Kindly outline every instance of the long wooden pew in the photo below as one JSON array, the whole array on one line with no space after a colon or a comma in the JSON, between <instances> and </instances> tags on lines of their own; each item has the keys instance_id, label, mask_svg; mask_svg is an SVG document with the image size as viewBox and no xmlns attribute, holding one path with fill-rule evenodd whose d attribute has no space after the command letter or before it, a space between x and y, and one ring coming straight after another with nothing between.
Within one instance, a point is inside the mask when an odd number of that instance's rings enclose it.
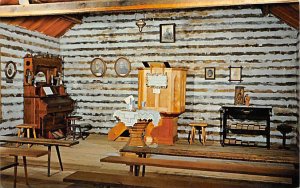
<instances>
[{"instance_id":1,"label":"long wooden pew","mask_svg":"<svg viewBox=\"0 0 300 188\"><path fill-rule=\"evenodd\" d=\"M99 185L107 187L141 187L164 188L187 188L191 187L204 188L242 188L257 188L255 187L272 188L274 187L279 188L286 188L291 186L285 184L265 182L253 182L238 180L227 180L221 179L200 177L188 176L175 175L159 174L152 174L148 176L143 177L139 176L133 176L129 174L125 174L120 172L108 173L110 172L90 172L78 171L74 173L69 175L62 180L65 182L73 183L80 187L85 187L86 184Z\"/></svg>"},{"instance_id":2,"label":"long wooden pew","mask_svg":"<svg viewBox=\"0 0 300 188\"><path fill-rule=\"evenodd\" d=\"M174 168L194 170L209 171L219 172L234 173L244 174L259 175L279 177L284 177L293 178L298 175L298 171L290 167L280 166L273 166L269 165L267 166L260 164L241 163L237 162L229 161L196 161L178 160L174 160L151 158L140 158L120 156L110 156L100 159L101 162L106 162L122 164L137 166L145 165L146 166L151 166L169 168ZM135 173L136 176L139 175L137 170ZM144 168L142 174L143 176L145 173ZM138 167L134 169L139 170Z\"/></svg>"}]
</instances>

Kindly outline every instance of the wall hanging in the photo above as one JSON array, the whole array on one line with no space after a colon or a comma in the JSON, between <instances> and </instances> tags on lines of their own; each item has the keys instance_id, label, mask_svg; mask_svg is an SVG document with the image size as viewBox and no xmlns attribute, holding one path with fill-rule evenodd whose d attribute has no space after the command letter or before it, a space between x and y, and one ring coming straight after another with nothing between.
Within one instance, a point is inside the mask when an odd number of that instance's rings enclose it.
<instances>
[{"instance_id":1,"label":"wall hanging","mask_svg":"<svg viewBox=\"0 0 300 188\"><path fill-rule=\"evenodd\" d=\"M174 23L172 24L160 24L160 42L163 43L174 43L175 41L175 25Z\"/></svg>"},{"instance_id":2,"label":"wall hanging","mask_svg":"<svg viewBox=\"0 0 300 188\"><path fill-rule=\"evenodd\" d=\"M131 70L131 64L129 60L123 57L121 57L117 59L114 66L115 71L118 76L124 77L128 76Z\"/></svg>"},{"instance_id":3,"label":"wall hanging","mask_svg":"<svg viewBox=\"0 0 300 188\"><path fill-rule=\"evenodd\" d=\"M229 66L230 75L229 76L229 81L237 81L241 82L242 80L242 66L238 67L233 67Z\"/></svg>"},{"instance_id":4,"label":"wall hanging","mask_svg":"<svg viewBox=\"0 0 300 188\"><path fill-rule=\"evenodd\" d=\"M13 83L13 78L15 77L17 70L16 63L11 61L10 61L6 63L5 70L6 82L9 83Z\"/></svg>"},{"instance_id":5,"label":"wall hanging","mask_svg":"<svg viewBox=\"0 0 300 188\"><path fill-rule=\"evenodd\" d=\"M205 80L215 80L215 67L205 67Z\"/></svg>"},{"instance_id":6,"label":"wall hanging","mask_svg":"<svg viewBox=\"0 0 300 188\"><path fill-rule=\"evenodd\" d=\"M91 71L96 77L100 77L104 76L107 66L106 68L106 63L100 58L95 58L91 63L90 67Z\"/></svg>"}]
</instances>

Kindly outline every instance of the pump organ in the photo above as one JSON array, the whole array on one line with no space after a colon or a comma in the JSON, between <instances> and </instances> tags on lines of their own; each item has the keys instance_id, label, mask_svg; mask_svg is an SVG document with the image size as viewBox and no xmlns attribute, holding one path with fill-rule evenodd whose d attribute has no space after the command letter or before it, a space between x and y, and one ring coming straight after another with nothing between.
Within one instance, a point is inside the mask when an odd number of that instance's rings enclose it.
<instances>
[{"instance_id":1,"label":"pump organ","mask_svg":"<svg viewBox=\"0 0 300 188\"><path fill-rule=\"evenodd\" d=\"M67 93L62 81L62 67L63 61L58 57L50 57L49 55L43 56L38 55L34 56L27 54L24 58L24 123L32 124L36 124L36 128L40 137L51 138L52 136L52 132L61 129L65 134L67 125L66 118L74 109L74 102Z\"/></svg>"}]
</instances>

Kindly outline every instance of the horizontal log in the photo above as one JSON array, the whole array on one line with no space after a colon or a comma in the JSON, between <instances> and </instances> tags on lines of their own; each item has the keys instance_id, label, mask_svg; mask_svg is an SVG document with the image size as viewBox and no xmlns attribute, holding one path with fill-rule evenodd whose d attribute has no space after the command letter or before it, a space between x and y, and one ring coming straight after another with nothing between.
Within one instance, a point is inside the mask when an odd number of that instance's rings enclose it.
<instances>
[{"instance_id":1,"label":"horizontal log","mask_svg":"<svg viewBox=\"0 0 300 188\"><path fill-rule=\"evenodd\" d=\"M49 3L38 4L22 5L14 5L0 6L0 17L8 17L29 16L48 15L71 14L82 13L101 12L124 11L131 11L150 10L159 9L159 10L168 9L191 8L202 7L233 6L240 5L268 4L279 3L286 3L299 2L296 0L201 0L203 1L195 0L188 0L190 1L182 0L173 0L157 1L159 0L151 1L138 0L130 1L117 0L111 1L96 0L94 1L79 1L71 2Z\"/></svg>"}]
</instances>

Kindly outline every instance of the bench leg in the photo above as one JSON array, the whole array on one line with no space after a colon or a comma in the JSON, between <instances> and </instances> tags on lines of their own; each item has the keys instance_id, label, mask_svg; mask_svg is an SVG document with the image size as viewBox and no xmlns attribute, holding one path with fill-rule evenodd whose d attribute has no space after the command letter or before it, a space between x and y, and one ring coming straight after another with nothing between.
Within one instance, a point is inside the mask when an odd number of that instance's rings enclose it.
<instances>
[{"instance_id":1,"label":"bench leg","mask_svg":"<svg viewBox=\"0 0 300 188\"><path fill-rule=\"evenodd\" d=\"M24 170L25 175L26 185L29 185L28 180L27 167L27 163L26 158L27 157L23 156L23 160Z\"/></svg>"},{"instance_id":2,"label":"bench leg","mask_svg":"<svg viewBox=\"0 0 300 188\"><path fill-rule=\"evenodd\" d=\"M57 154L59 161L61 169L61 171L63 171L63 167L60 154L59 147L60 146L55 146L56 148Z\"/></svg>"},{"instance_id":3,"label":"bench leg","mask_svg":"<svg viewBox=\"0 0 300 188\"><path fill-rule=\"evenodd\" d=\"M145 165L143 165L142 170L142 176L145 176ZM142 157L145 158L146 158L146 154L142 154Z\"/></svg>"},{"instance_id":4,"label":"bench leg","mask_svg":"<svg viewBox=\"0 0 300 188\"><path fill-rule=\"evenodd\" d=\"M134 171L135 174L133 175L138 176L139 176L140 166L141 165L134 165L134 166L135 171L134 169L135 173Z\"/></svg>"},{"instance_id":5,"label":"bench leg","mask_svg":"<svg viewBox=\"0 0 300 188\"><path fill-rule=\"evenodd\" d=\"M18 160L18 156L14 156L15 158L15 162L17 165L14 166L14 188L16 188L17 178L17 173Z\"/></svg>"},{"instance_id":6,"label":"bench leg","mask_svg":"<svg viewBox=\"0 0 300 188\"><path fill-rule=\"evenodd\" d=\"M48 177L50 177L50 167L51 153L51 146L48 146Z\"/></svg>"}]
</instances>

